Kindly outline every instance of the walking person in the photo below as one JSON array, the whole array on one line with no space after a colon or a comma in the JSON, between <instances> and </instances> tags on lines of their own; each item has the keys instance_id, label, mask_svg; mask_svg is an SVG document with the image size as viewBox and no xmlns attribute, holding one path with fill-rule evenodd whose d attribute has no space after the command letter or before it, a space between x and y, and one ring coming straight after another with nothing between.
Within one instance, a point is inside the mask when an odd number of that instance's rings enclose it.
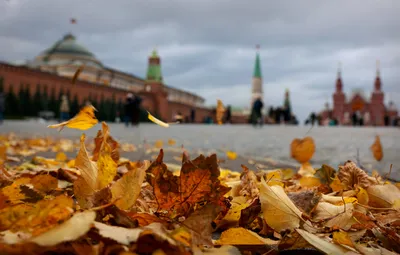
<instances>
[{"instance_id":1,"label":"walking person","mask_svg":"<svg viewBox=\"0 0 400 255\"><path fill-rule=\"evenodd\" d=\"M5 97L3 92L0 92L0 124L4 123L3 122L4 117L5 105Z\"/></svg>"},{"instance_id":2,"label":"walking person","mask_svg":"<svg viewBox=\"0 0 400 255\"><path fill-rule=\"evenodd\" d=\"M60 112L60 116L61 122L69 119L70 108L67 96L66 95L62 95L61 99Z\"/></svg>"},{"instance_id":3,"label":"walking person","mask_svg":"<svg viewBox=\"0 0 400 255\"><path fill-rule=\"evenodd\" d=\"M231 125L231 116L232 118L231 113L231 107L232 106L228 105L226 111L226 119L225 123L230 123Z\"/></svg>"},{"instance_id":4,"label":"walking person","mask_svg":"<svg viewBox=\"0 0 400 255\"><path fill-rule=\"evenodd\" d=\"M132 117L134 108L133 95L132 93L128 93L126 97L125 105L124 106L125 114L124 118L125 126L128 127L132 120Z\"/></svg>"},{"instance_id":5,"label":"walking person","mask_svg":"<svg viewBox=\"0 0 400 255\"><path fill-rule=\"evenodd\" d=\"M190 117L191 123L195 123L195 116L196 112L194 108L192 108L191 111Z\"/></svg>"},{"instance_id":6,"label":"walking person","mask_svg":"<svg viewBox=\"0 0 400 255\"><path fill-rule=\"evenodd\" d=\"M136 95L133 96L133 100L132 119L132 125L137 126L139 125L140 119L140 113L141 109L140 104L141 106L142 98L140 96Z\"/></svg>"},{"instance_id":7,"label":"walking person","mask_svg":"<svg viewBox=\"0 0 400 255\"><path fill-rule=\"evenodd\" d=\"M263 104L261 100L261 98L257 98L254 103L253 106L252 110L253 120L253 126L257 126L255 125L259 124L261 128L262 124L262 112Z\"/></svg>"}]
</instances>

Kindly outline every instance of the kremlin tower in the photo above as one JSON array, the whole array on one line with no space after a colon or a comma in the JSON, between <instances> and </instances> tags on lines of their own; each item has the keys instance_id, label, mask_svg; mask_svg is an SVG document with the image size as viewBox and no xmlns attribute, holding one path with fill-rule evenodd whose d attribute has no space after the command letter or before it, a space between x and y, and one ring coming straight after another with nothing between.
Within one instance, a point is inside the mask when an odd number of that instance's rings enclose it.
<instances>
[{"instance_id":1,"label":"kremlin tower","mask_svg":"<svg viewBox=\"0 0 400 255\"><path fill-rule=\"evenodd\" d=\"M263 101L263 89L262 80L261 67L259 52L259 45L256 46L257 50L255 62L254 71L252 81L252 88L251 107L256 99L259 98Z\"/></svg>"}]
</instances>

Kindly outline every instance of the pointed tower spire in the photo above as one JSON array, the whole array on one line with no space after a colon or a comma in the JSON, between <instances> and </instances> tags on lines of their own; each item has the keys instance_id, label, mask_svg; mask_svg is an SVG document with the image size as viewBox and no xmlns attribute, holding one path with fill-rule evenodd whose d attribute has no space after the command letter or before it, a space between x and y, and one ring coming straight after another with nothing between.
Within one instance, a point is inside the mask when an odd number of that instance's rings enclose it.
<instances>
[{"instance_id":1,"label":"pointed tower spire","mask_svg":"<svg viewBox=\"0 0 400 255\"><path fill-rule=\"evenodd\" d=\"M263 100L262 78L261 67L261 63L260 59L259 50L260 46L258 45L256 45L256 57L255 62L253 75L252 82L252 92L251 107L256 99L261 98L259 99Z\"/></svg>"},{"instance_id":2,"label":"pointed tower spire","mask_svg":"<svg viewBox=\"0 0 400 255\"><path fill-rule=\"evenodd\" d=\"M343 87L342 80L342 76L341 78L342 72L342 66L340 61L338 64L337 76L336 85L336 92L342 92Z\"/></svg>"},{"instance_id":3,"label":"pointed tower spire","mask_svg":"<svg viewBox=\"0 0 400 255\"><path fill-rule=\"evenodd\" d=\"M262 79L261 66L259 52L260 46L258 45L256 45L256 58L255 62L254 69L253 77L256 77Z\"/></svg>"},{"instance_id":4,"label":"pointed tower spire","mask_svg":"<svg viewBox=\"0 0 400 255\"><path fill-rule=\"evenodd\" d=\"M376 62L376 77L374 85L374 90L377 91L381 91L381 87L380 70L380 62L378 59Z\"/></svg>"}]
</instances>

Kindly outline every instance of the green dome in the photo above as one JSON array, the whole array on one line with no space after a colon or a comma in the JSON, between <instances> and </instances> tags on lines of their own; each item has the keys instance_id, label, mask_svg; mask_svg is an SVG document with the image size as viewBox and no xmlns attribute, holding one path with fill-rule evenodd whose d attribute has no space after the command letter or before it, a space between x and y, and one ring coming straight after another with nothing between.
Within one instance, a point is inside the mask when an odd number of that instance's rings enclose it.
<instances>
[{"instance_id":1,"label":"green dome","mask_svg":"<svg viewBox=\"0 0 400 255\"><path fill-rule=\"evenodd\" d=\"M93 53L92 53L83 46L78 44L75 37L71 34L68 34L63 37L63 39L56 42L53 46L48 49L44 51L42 55L46 55L51 54L51 55L58 54L68 54L79 55L93 58L95 57Z\"/></svg>"}]
</instances>

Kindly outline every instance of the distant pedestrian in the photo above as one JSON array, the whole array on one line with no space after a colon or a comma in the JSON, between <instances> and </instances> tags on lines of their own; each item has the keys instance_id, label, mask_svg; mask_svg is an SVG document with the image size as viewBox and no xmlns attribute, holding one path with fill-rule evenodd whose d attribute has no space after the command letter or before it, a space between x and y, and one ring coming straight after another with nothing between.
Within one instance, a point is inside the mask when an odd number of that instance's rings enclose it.
<instances>
[{"instance_id":1,"label":"distant pedestrian","mask_svg":"<svg viewBox=\"0 0 400 255\"><path fill-rule=\"evenodd\" d=\"M138 95L133 95L133 101L132 118L132 125L138 126L140 121L140 117L141 107L142 98Z\"/></svg>"},{"instance_id":2,"label":"distant pedestrian","mask_svg":"<svg viewBox=\"0 0 400 255\"><path fill-rule=\"evenodd\" d=\"M0 92L0 124L2 124L4 118L5 104L5 97L3 92Z\"/></svg>"},{"instance_id":3,"label":"distant pedestrian","mask_svg":"<svg viewBox=\"0 0 400 255\"><path fill-rule=\"evenodd\" d=\"M195 123L195 118L196 112L194 108L192 108L191 111L191 116L190 114L191 122L191 123Z\"/></svg>"},{"instance_id":4,"label":"distant pedestrian","mask_svg":"<svg viewBox=\"0 0 400 255\"><path fill-rule=\"evenodd\" d=\"M62 95L61 99L60 112L60 117L61 121L65 121L69 119L70 108L67 96L66 95Z\"/></svg>"},{"instance_id":5,"label":"distant pedestrian","mask_svg":"<svg viewBox=\"0 0 400 255\"><path fill-rule=\"evenodd\" d=\"M134 106L133 95L132 93L128 93L126 97L125 105L124 106L125 114L124 118L125 126L128 127L132 120L133 110L134 112Z\"/></svg>"},{"instance_id":6,"label":"distant pedestrian","mask_svg":"<svg viewBox=\"0 0 400 255\"><path fill-rule=\"evenodd\" d=\"M231 123L231 116L232 118L231 113L231 107L232 106L228 105L226 111L226 119L225 123Z\"/></svg>"},{"instance_id":7,"label":"distant pedestrian","mask_svg":"<svg viewBox=\"0 0 400 255\"><path fill-rule=\"evenodd\" d=\"M263 104L261 100L261 98L257 98L253 104L252 111L252 122L255 127L258 123L261 127L262 125L262 112Z\"/></svg>"}]
</instances>

